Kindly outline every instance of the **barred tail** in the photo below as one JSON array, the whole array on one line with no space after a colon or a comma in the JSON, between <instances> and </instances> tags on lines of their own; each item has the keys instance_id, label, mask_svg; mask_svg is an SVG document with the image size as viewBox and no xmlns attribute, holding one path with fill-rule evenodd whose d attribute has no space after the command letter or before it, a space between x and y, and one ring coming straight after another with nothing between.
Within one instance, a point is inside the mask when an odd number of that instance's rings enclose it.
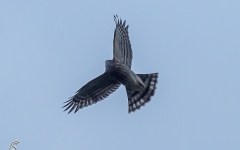
<instances>
[{"instance_id":1,"label":"barred tail","mask_svg":"<svg viewBox=\"0 0 240 150\"><path fill-rule=\"evenodd\" d=\"M133 112L137 109L140 109L140 107L145 105L145 103L149 102L151 98L154 94L156 87L158 75L158 73L154 73L150 74L137 74L141 79L146 86L145 90L141 91L133 91L130 89L126 88L127 93L128 97L129 111L128 111L129 113Z\"/></svg>"}]
</instances>

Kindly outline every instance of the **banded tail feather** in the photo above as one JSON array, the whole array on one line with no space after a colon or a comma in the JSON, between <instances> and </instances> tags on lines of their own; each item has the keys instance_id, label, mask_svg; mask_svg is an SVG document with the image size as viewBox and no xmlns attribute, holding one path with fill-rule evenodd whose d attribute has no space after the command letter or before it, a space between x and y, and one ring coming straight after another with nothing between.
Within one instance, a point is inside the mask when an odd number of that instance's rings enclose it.
<instances>
[{"instance_id":1,"label":"banded tail feather","mask_svg":"<svg viewBox=\"0 0 240 150\"><path fill-rule=\"evenodd\" d=\"M145 90L141 91L133 91L130 89L126 88L128 98L129 110L128 112L130 113L135 111L136 109L140 109L140 107L145 105L146 103L150 101L151 97L152 96L153 96L156 89L157 80L158 76L158 73L153 73L151 74L137 74L141 79L146 86Z\"/></svg>"}]
</instances>

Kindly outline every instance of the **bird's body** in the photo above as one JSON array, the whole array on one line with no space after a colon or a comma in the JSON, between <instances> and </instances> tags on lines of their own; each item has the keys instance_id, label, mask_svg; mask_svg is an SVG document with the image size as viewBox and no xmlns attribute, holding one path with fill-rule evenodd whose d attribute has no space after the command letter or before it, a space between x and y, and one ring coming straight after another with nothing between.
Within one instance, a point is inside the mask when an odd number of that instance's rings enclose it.
<instances>
[{"instance_id":1,"label":"bird's body","mask_svg":"<svg viewBox=\"0 0 240 150\"><path fill-rule=\"evenodd\" d=\"M145 85L142 81L130 68L123 64L118 63L113 60L107 60L105 64L106 68L106 73L107 73L112 77L122 84L127 88L131 89L135 91L141 91L145 89Z\"/></svg>"},{"instance_id":2,"label":"bird's body","mask_svg":"<svg viewBox=\"0 0 240 150\"><path fill-rule=\"evenodd\" d=\"M150 101L151 96L153 96L156 88L158 73L146 74L136 74L131 70L132 58L132 51L130 42L128 34L128 26L129 25L125 26L126 21L119 20L117 16L113 16L116 24L116 28L114 33L113 48L114 55L112 60L105 61L105 65L106 69L104 73L96 78L90 81L85 85L77 91L76 95L75 95L69 100L65 102L67 103L64 107L68 107L64 110L70 109L69 113L74 110L75 113L80 109L95 103L105 98L118 89L121 84L125 86L128 98L129 109L129 113L134 111L144 105Z\"/></svg>"}]
</instances>

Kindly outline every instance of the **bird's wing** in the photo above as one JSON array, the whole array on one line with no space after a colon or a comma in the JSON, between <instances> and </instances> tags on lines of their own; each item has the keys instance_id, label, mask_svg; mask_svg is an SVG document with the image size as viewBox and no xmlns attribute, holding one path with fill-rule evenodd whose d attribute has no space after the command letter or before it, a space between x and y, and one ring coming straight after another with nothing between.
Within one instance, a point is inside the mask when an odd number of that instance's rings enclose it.
<instances>
[{"instance_id":1,"label":"bird's wing","mask_svg":"<svg viewBox=\"0 0 240 150\"><path fill-rule=\"evenodd\" d=\"M101 100L102 100L107 97L117 89L119 88L120 84L119 82L112 78L109 74L105 73L102 74L89 82L76 92L76 94L67 101L64 103L68 103L62 107L66 107L65 111L69 109L70 109L68 113L70 113L75 109L74 113L75 113L80 109L84 107L86 107L92 104L96 103Z\"/></svg>"},{"instance_id":2,"label":"bird's wing","mask_svg":"<svg viewBox=\"0 0 240 150\"><path fill-rule=\"evenodd\" d=\"M128 34L128 26L129 25L125 26L126 21L122 22L122 20L117 18L119 17L117 16L118 15L114 16L114 20L116 24L116 27L114 33L113 47L114 55L113 59L116 61L121 63L131 68L132 60L132 51L130 42Z\"/></svg>"}]
</instances>

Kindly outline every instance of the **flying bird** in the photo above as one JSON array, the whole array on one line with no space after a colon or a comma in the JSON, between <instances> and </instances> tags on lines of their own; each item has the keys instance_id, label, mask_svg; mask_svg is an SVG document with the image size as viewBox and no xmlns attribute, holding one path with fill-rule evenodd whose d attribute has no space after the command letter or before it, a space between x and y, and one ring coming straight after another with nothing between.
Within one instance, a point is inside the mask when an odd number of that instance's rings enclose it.
<instances>
[{"instance_id":1,"label":"flying bird","mask_svg":"<svg viewBox=\"0 0 240 150\"><path fill-rule=\"evenodd\" d=\"M64 111L69 110L70 114L73 110L75 114L79 109L96 103L101 100L107 97L119 88L121 84L125 86L128 99L128 113L134 112L136 109L140 109L142 105L143 106L148 102L149 102L151 98L154 94L156 88L158 73L142 74L136 74L131 70L132 60L132 50L129 38L128 31L128 24L126 27L126 21L119 19L115 14L114 19L116 26L114 33L113 46L113 60L105 60L105 67L106 69L104 73L94 79L90 81L77 91L75 95L65 102L67 104L62 108L66 107Z\"/></svg>"}]
</instances>

